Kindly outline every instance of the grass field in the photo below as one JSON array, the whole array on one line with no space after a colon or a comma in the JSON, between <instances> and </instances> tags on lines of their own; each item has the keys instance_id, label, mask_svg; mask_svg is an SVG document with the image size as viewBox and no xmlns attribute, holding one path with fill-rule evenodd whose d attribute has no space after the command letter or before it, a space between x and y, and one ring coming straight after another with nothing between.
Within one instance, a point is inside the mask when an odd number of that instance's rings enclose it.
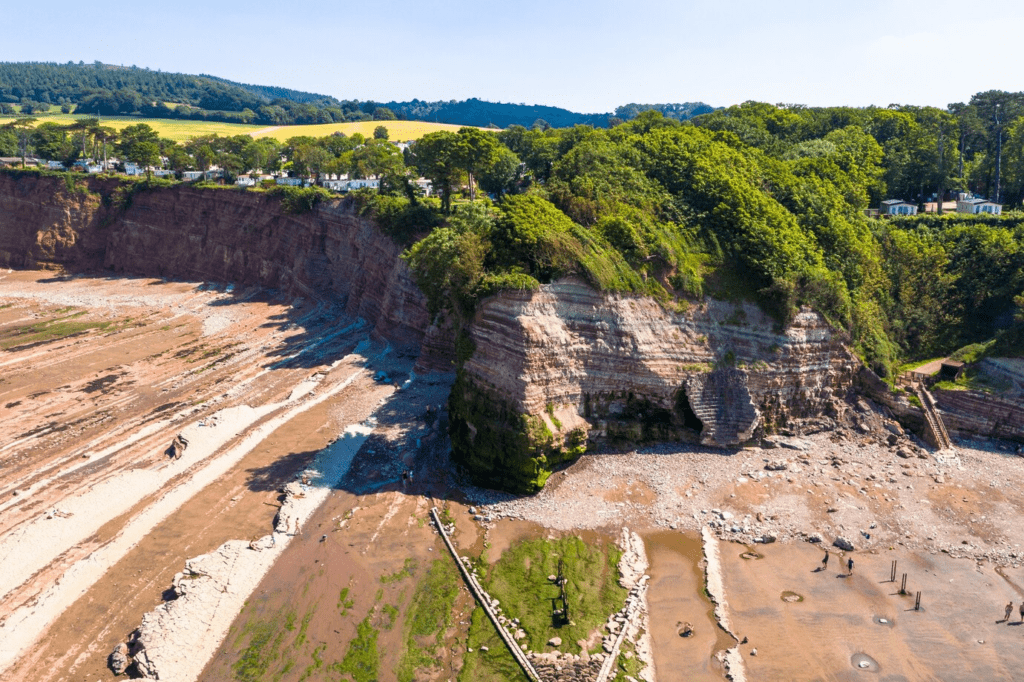
<instances>
[{"instance_id":1,"label":"grass field","mask_svg":"<svg viewBox=\"0 0 1024 682\"><path fill-rule=\"evenodd\" d=\"M351 135L358 132L369 138L377 126L384 125L389 131L390 140L405 141L417 139L428 133L440 130L457 130L462 126L415 121L368 121L334 124L280 126L274 127L216 122L189 121L135 117L101 117L102 124L120 130L130 125L145 123L157 131L160 137L182 142L194 137L212 134L227 136L249 134L255 137L272 137L282 142L294 136L324 137L338 131ZM39 121L53 122L65 125L86 116L74 114L56 114L36 115ZM9 123L13 117L0 117L0 126Z\"/></svg>"}]
</instances>

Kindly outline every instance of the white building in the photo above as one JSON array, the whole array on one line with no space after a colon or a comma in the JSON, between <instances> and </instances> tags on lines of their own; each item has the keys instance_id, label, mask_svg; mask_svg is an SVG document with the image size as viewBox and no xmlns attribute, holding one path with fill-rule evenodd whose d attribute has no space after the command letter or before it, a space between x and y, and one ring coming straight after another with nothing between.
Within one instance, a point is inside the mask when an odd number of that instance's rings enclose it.
<instances>
[{"instance_id":1,"label":"white building","mask_svg":"<svg viewBox=\"0 0 1024 682\"><path fill-rule=\"evenodd\" d=\"M374 189L378 189L380 184L379 178L366 178L364 179L360 179L350 180L348 184L348 190L350 191L367 188Z\"/></svg>"},{"instance_id":2,"label":"white building","mask_svg":"<svg viewBox=\"0 0 1024 682\"><path fill-rule=\"evenodd\" d=\"M898 199L889 199L881 202L879 211L881 215L916 215L918 210L918 205Z\"/></svg>"},{"instance_id":3,"label":"white building","mask_svg":"<svg viewBox=\"0 0 1024 682\"><path fill-rule=\"evenodd\" d=\"M124 166L125 170L125 174L131 176L137 176L142 174L143 170L136 163L130 162L125 162Z\"/></svg>"},{"instance_id":4,"label":"white building","mask_svg":"<svg viewBox=\"0 0 1024 682\"><path fill-rule=\"evenodd\" d=\"M979 214L983 213L997 215L1001 214L1002 205L996 203L985 199L967 196L963 196L956 201L956 213Z\"/></svg>"},{"instance_id":5,"label":"white building","mask_svg":"<svg viewBox=\"0 0 1024 682\"><path fill-rule=\"evenodd\" d=\"M304 181L300 178L282 177L281 178L277 178L276 183L277 185L298 186L302 186Z\"/></svg>"},{"instance_id":6,"label":"white building","mask_svg":"<svg viewBox=\"0 0 1024 682\"><path fill-rule=\"evenodd\" d=\"M326 179L321 182L322 186L333 191L344 192L348 190L349 183L350 181L346 179Z\"/></svg>"}]
</instances>

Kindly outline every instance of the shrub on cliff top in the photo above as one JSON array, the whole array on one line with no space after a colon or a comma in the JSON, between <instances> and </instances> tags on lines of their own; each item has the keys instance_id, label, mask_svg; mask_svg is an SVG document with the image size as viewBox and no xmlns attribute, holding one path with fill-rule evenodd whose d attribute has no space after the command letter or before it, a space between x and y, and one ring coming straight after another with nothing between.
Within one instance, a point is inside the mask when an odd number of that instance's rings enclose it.
<instances>
[{"instance_id":1,"label":"shrub on cliff top","mask_svg":"<svg viewBox=\"0 0 1024 682\"><path fill-rule=\"evenodd\" d=\"M280 185L270 189L266 193L271 196L280 197L282 207L285 212L292 214L302 214L311 212L319 202L332 199L332 194L326 189L319 187L297 187Z\"/></svg>"},{"instance_id":2,"label":"shrub on cliff top","mask_svg":"<svg viewBox=\"0 0 1024 682\"><path fill-rule=\"evenodd\" d=\"M350 194L350 199L357 205L360 215L373 217L382 230L401 246L409 246L416 236L428 233L442 222L440 208L436 201L429 199L411 200L405 197L381 194L367 190L363 190Z\"/></svg>"}]
</instances>

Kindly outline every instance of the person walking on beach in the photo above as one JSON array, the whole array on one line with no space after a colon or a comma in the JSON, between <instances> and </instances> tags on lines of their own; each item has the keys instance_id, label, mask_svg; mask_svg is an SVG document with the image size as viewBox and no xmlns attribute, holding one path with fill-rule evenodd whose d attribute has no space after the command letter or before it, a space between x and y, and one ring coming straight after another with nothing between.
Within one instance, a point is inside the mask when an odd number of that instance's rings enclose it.
<instances>
[{"instance_id":1,"label":"person walking on beach","mask_svg":"<svg viewBox=\"0 0 1024 682\"><path fill-rule=\"evenodd\" d=\"M1011 601L1005 608L1005 614L1004 621L1009 623L1010 616L1013 610L1013 602Z\"/></svg>"},{"instance_id":2,"label":"person walking on beach","mask_svg":"<svg viewBox=\"0 0 1024 682\"><path fill-rule=\"evenodd\" d=\"M823 571L827 569L828 561L829 561L830 553L825 549L825 553L821 563L821 570Z\"/></svg>"},{"instance_id":3,"label":"person walking on beach","mask_svg":"<svg viewBox=\"0 0 1024 682\"><path fill-rule=\"evenodd\" d=\"M854 564L854 560L851 558L849 558L847 563L848 573L850 575L852 575Z\"/></svg>"}]
</instances>

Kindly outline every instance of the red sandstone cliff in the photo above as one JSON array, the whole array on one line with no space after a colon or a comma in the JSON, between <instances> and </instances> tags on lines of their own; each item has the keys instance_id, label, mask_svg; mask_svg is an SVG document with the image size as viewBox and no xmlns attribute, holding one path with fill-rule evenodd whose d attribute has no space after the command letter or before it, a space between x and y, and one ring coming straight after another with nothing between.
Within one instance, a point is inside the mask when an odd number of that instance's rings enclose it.
<instances>
[{"instance_id":1,"label":"red sandstone cliff","mask_svg":"<svg viewBox=\"0 0 1024 682\"><path fill-rule=\"evenodd\" d=\"M225 189L200 189L185 185L134 192L127 201L119 192L119 181L92 178L71 189L61 177L0 174L0 267L60 267L81 271L106 270L126 274L258 285L288 293L338 302L347 315L363 317L381 334L402 345L419 346L430 323L424 299L399 256L402 250L372 222L357 215L353 202L341 200L321 204L309 213L294 216L283 211L278 198L263 194ZM439 365L448 365L443 343L433 343Z\"/></svg>"}]
</instances>

